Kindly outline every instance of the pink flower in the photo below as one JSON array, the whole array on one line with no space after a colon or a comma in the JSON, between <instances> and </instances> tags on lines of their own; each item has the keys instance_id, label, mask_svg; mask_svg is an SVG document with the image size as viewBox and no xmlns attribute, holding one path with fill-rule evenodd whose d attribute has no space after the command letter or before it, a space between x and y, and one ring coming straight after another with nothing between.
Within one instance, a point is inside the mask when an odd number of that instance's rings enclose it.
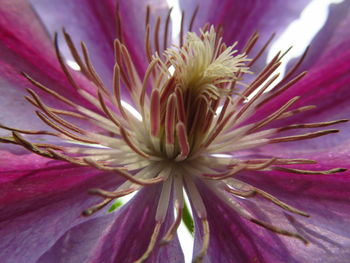
<instances>
[{"instance_id":1,"label":"pink flower","mask_svg":"<svg viewBox=\"0 0 350 263\"><path fill-rule=\"evenodd\" d=\"M0 0L0 86L1 90L0 137L0 256L1 262L184 262L176 231L182 215L184 188L190 200L195 224L194 262L347 262L350 255L350 176L346 169L350 168L348 128L350 68L349 1L335 6L326 25L312 43L310 51L292 66L283 81L274 85L281 53L266 66L259 57L272 32L279 33L298 15L308 2L303 0L291 1L179 1L185 12L181 45L167 49L170 45L169 11L164 1L120 1L117 6L112 0L97 1L89 0L48 0L26 1ZM137 191L136 197L115 212L107 213L108 207L116 198ZM81 70L76 72L68 66L74 60ZM130 113L126 103L133 106L141 117ZM267 94L261 91L273 87Z\"/></svg>"}]
</instances>

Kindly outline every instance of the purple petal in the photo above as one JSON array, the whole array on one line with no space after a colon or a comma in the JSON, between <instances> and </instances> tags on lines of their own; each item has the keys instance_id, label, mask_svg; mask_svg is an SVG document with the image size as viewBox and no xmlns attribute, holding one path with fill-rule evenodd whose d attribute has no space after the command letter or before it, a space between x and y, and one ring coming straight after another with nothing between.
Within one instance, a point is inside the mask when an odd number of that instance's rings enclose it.
<instances>
[{"instance_id":1,"label":"purple petal","mask_svg":"<svg viewBox=\"0 0 350 263\"><path fill-rule=\"evenodd\" d=\"M94 65L97 71L101 76L107 86L111 86L112 75L114 63L114 57L113 42L116 37L120 38L116 25L116 6L115 1L110 0L100 1L85 1L81 0L75 1L63 0L65 1L55 0L53 1L43 0L32 1L33 6L51 34L56 31L60 31L63 26L72 37L79 48L79 42L84 41L87 45ZM155 16L160 15L164 19L168 7L165 1L156 0L140 1L129 1L118 1L121 18L121 28L123 32L122 36L137 68L142 75L147 66L146 64L147 58L145 54L145 26L146 6L150 4L153 18L151 21L152 31L154 28ZM161 26L160 35L162 37L164 29ZM62 46L66 46L63 40L61 40ZM68 49L66 49L64 54L69 54Z\"/></svg>"},{"instance_id":2,"label":"purple petal","mask_svg":"<svg viewBox=\"0 0 350 263\"><path fill-rule=\"evenodd\" d=\"M349 13L350 9L350 1L343 1L342 3L330 5L329 14L326 22L322 29L319 31L310 44L310 48L304 61L299 69L299 72L310 69L313 66L317 67L320 64L324 64L327 60L331 59L335 56L342 55L343 52L349 48L350 42L350 37L346 32L350 23L350 17Z\"/></svg>"},{"instance_id":3,"label":"purple petal","mask_svg":"<svg viewBox=\"0 0 350 263\"><path fill-rule=\"evenodd\" d=\"M294 20L300 15L300 13L310 1L308 0L300 0L291 2L287 2L282 0L274 1L270 0L266 1L255 1L251 0L247 1L232 0L216 1L190 1L180 0L181 8L186 11L187 19L187 24L191 20L189 19L197 5L199 10L194 27L195 30L202 27L206 22L215 25L222 25L224 30L224 39L227 44L231 44L239 40L238 47L242 47L254 32L258 32L261 36L260 46L274 33L278 35Z\"/></svg>"},{"instance_id":4,"label":"purple petal","mask_svg":"<svg viewBox=\"0 0 350 263\"><path fill-rule=\"evenodd\" d=\"M312 243L307 246L299 240L275 234L242 218L234 211L224 203L213 193L205 187L200 187L201 194L207 208L211 238L207 257L205 261L213 263L220 262L291 262L295 263L310 262L346 262L350 254L349 209L349 175L346 179L334 180L334 176L319 180L303 175L295 176L256 172L251 174L240 174L240 179L244 180L305 212L309 213L312 217L306 218L296 215L292 215L261 199L251 200L234 199L249 208L250 212L260 219L287 230L297 232L307 238ZM195 248L200 246L200 237L196 236L196 243Z\"/></svg>"},{"instance_id":5,"label":"purple petal","mask_svg":"<svg viewBox=\"0 0 350 263\"><path fill-rule=\"evenodd\" d=\"M2 95L0 99L1 110L0 117L0 123L25 129L44 129L45 126L38 120L33 111L33 106L24 99L24 96L28 94L24 89L29 88L34 89L44 100L50 106L73 111L72 107L60 102L52 96L47 93L42 91L35 87L26 79L20 73L25 72L32 78L76 103L87 105L75 89L69 83L66 76L61 70L54 52L53 45L47 35L38 18L26 1L10 1L6 0L1 2L0 9L0 89ZM80 87L86 90L91 90L91 85L80 74L76 76L76 80Z\"/></svg>"},{"instance_id":6,"label":"purple petal","mask_svg":"<svg viewBox=\"0 0 350 263\"><path fill-rule=\"evenodd\" d=\"M286 220L301 234L308 238L311 243L307 248L300 242L293 243L285 242L286 247L291 251L291 256L298 260L297 262L346 262L350 254L350 233L349 229L350 219L350 177L349 173L345 173L328 175L308 175L290 174L279 172L261 172L257 173L240 174L239 178L269 193L290 205L310 214L310 218L306 218L298 216L292 216L284 214L277 217L273 214L269 215L274 220L282 222ZM332 166L326 165L319 165L319 169L328 169ZM262 205L262 210L270 211ZM271 207L271 203L267 207Z\"/></svg>"},{"instance_id":7,"label":"purple petal","mask_svg":"<svg viewBox=\"0 0 350 263\"><path fill-rule=\"evenodd\" d=\"M32 155L21 156L20 160L11 154L1 153L0 192L1 213L0 220L0 257L3 262L35 262L44 253L70 228L89 219L81 216L82 211L99 202L101 198L91 197L87 191L92 188L101 188L106 189L117 187L122 181L114 174L106 174L89 167L79 167L57 161L53 161Z\"/></svg>"},{"instance_id":8,"label":"purple petal","mask_svg":"<svg viewBox=\"0 0 350 263\"><path fill-rule=\"evenodd\" d=\"M350 107L348 101L349 95L350 76L348 73L350 70L350 49L346 49L341 55L335 56L324 63L318 65L313 67L305 78L285 92L262 107L253 117L252 122L260 119L276 110L290 99L296 96L302 97L295 103L291 109L314 104L317 108L303 113L299 113L294 117L281 120L274 123L274 127L282 127L294 123L307 123L331 121L341 119L349 119ZM309 140L304 141L302 145L299 142L279 144L276 146L271 147L276 148L286 149L286 151L295 150L310 152L314 151L327 150L332 153L336 154L338 147L345 149L349 139L348 135L350 130L350 123L344 123L324 128L319 128L318 130L330 128L331 129L339 129L342 131L338 134L333 134ZM307 130L297 129L294 133L302 134L311 131Z\"/></svg>"},{"instance_id":9,"label":"purple petal","mask_svg":"<svg viewBox=\"0 0 350 263\"><path fill-rule=\"evenodd\" d=\"M56 244L40 258L39 262L76 262L115 262L122 259L122 262L129 263L133 262L141 256L146 250L153 230L155 226L155 213L159 196L159 187L153 186L140 191L131 201L115 213L113 213L114 221L110 221L110 215L97 218L81 224L66 232ZM177 263L184 262L183 255L177 238L167 245L162 247L156 247L147 262L172 262ZM160 232L160 238L163 236L173 219L173 214L172 209L170 209L165 223Z\"/></svg>"},{"instance_id":10,"label":"purple petal","mask_svg":"<svg viewBox=\"0 0 350 263\"><path fill-rule=\"evenodd\" d=\"M168 6L165 0L146 0L142 1L134 0L129 0L127 1L120 1L120 12L122 21L123 35L125 39L125 42L136 66L141 76L143 75L148 65L145 50L145 43L146 27L145 23L147 6L150 6L150 22L151 32L152 54L156 51L153 43L155 26L157 16L161 17L161 24L159 32L159 41L161 53L163 49L163 41L166 16L168 12ZM171 43L171 23L168 33L168 47Z\"/></svg>"},{"instance_id":11,"label":"purple petal","mask_svg":"<svg viewBox=\"0 0 350 263\"><path fill-rule=\"evenodd\" d=\"M294 123L322 122L340 119L349 119L350 109L348 101L350 80L349 74L350 70L350 37L343 32L350 26L350 17L349 12L342 12L350 9L350 3L346 0L344 3L334 7L331 13L329 23L315 40L311 47L309 58L306 62L306 67L311 66L307 75L300 81L276 98L262 107L253 117L251 121L258 120L277 109L290 99L296 96L302 96L293 106L293 108L309 105L314 105L318 108L297 115L291 118L284 119L274 123L274 127L282 127ZM265 150L269 152L280 153L292 152L296 155L298 150L300 154L314 154L317 158L317 152L326 151L333 155L338 155L342 153L343 157L347 158L350 126L348 122L326 128L342 130L339 134L333 134L310 140L304 141L302 145L298 142L281 144L270 146ZM294 133L304 133L309 132L312 130L298 130Z\"/></svg>"},{"instance_id":12,"label":"purple petal","mask_svg":"<svg viewBox=\"0 0 350 263\"><path fill-rule=\"evenodd\" d=\"M45 25L49 33L53 36L54 32L61 32L63 27L71 35L76 47L80 50L80 41L85 41L94 66L107 86L111 87L112 74L114 63L114 59L113 42L116 36L115 21L115 1L110 0L98 1L88 0L90 1L80 0L76 1L62 0L36 0L31 2L38 15ZM62 47L62 51L67 58L71 57L66 42L61 35L60 42L60 47Z\"/></svg>"}]
</instances>

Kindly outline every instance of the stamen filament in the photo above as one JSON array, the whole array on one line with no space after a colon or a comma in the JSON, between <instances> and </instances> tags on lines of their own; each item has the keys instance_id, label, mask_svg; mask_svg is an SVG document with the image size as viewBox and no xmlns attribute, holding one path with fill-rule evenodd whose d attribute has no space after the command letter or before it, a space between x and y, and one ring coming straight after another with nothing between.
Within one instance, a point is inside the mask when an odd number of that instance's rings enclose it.
<instances>
[{"instance_id":1,"label":"stamen filament","mask_svg":"<svg viewBox=\"0 0 350 263\"><path fill-rule=\"evenodd\" d=\"M152 252L154 248L159 234L160 228L162 225L162 223L161 222L157 222L152 234L151 239L146 251L144 253L138 260L134 261L134 263L142 263L146 260L147 260L150 255Z\"/></svg>"},{"instance_id":2,"label":"stamen filament","mask_svg":"<svg viewBox=\"0 0 350 263\"><path fill-rule=\"evenodd\" d=\"M209 245L210 233L209 228L209 224L207 219L203 219L201 220L203 232L202 237L203 237L202 244L202 248L192 261L192 263L201 263L203 260L207 252Z\"/></svg>"}]
</instances>

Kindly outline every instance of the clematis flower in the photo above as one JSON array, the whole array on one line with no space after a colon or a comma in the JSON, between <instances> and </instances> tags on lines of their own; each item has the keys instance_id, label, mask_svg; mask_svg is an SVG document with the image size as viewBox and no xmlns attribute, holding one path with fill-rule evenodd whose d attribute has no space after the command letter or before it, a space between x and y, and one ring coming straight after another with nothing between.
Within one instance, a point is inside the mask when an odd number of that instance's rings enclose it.
<instances>
[{"instance_id":1,"label":"clematis flower","mask_svg":"<svg viewBox=\"0 0 350 263\"><path fill-rule=\"evenodd\" d=\"M181 21L171 21L182 25L178 42L171 43L170 11L164 1L112 1L0 0L0 15L1 153L0 160L0 260L6 262L185 262L176 233L184 210L184 191L189 198L195 225L193 262L347 262L350 255L350 177L346 170L350 167L348 126L350 70L349 1L334 7L326 25L313 42L310 49L292 65L282 80L276 82L283 52L278 53L266 66L262 57L273 38L272 33L280 33L300 12L309 1L300 0L291 2L279 1L180 1L183 12ZM106 212L116 199L132 193L137 193L129 202L114 212Z\"/></svg>"}]
</instances>

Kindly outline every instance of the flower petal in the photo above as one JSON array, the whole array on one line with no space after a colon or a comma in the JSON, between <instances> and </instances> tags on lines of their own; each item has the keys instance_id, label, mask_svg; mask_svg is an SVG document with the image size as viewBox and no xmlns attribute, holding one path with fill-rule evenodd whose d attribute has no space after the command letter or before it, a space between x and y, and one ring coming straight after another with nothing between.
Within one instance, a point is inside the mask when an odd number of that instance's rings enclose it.
<instances>
[{"instance_id":1,"label":"flower petal","mask_svg":"<svg viewBox=\"0 0 350 263\"><path fill-rule=\"evenodd\" d=\"M181 7L188 14L187 23L189 23L189 19L197 5L199 10L194 27L196 30L201 27L206 23L223 26L223 33L224 41L229 45L239 40L238 47L242 47L254 32L258 32L261 37L260 45L263 45L266 40L274 33L278 35L294 20L300 15L300 13L310 1L308 0L300 0L291 2L287 2L282 0L256 1L252 0L246 1L233 0L215 1L190 1L180 0Z\"/></svg>"},{"instance_id":2,"label":"flower petal","mask_svg":"<svg viewBox=\"0 0 350 263\"><path fill-rule=\"evenodd\" d=\"M107 86L111 86L112 75L114 63L114 55L113 42L116 37L121 38L116 25L116 1L108 0L100 1L88 0L90 1L80 0L76 1L62 0L55 0L51 1L45 0L36 0L31 2L50 33L61 31L62 26L72 37L77 46L79 46L79 42L84 40L89 50L93 64ZM165 1L157 0L137 1L130 0L126 1L118 1L121 19L121 28L123 32L122 37L133 59L133 62L141 75L147 67L145 49L145 26L146 6L150 4L152 12L152 16L160 15L164 20L168 7ZM152 31L154 28L155 21L151 20ZM159 34L162 36L164 31L162 26ZM64 50L65 55L69 56L69 50ZM60 42L65 46L63 38Z\"/></svg>"},{"instance_id":3,"label":"flower petal","mask_svg":"<svg viewBox=\"0 0 350 263\"><path fill-rule=\"evenodd\" d=\"M90 1L80 0L76 1L62 0L54 0L50 1L44 0L36 0L31 2L38 15L46 27L48 32L52 35L56 32L61 32L63 27L69 35L71 35L76 47L80 50L80 41L85 41L94 66L107 86L111 86L112 75L114 63L114 59L113 42L116 36L115 25L115 1L110 0L98 1L88 0ZM66 58L72 60L69 50L62 35L59 40L59 44Z\"/></svg>"},{"instance_id":4,"label":"flower petal","mask_svg":"<svg viewBox=\"0 0 350 263\"><path fill-rule=\"evenodd\" d=\"M310 48L304 61L299 69L299 71L307 70L313 66L317 67L317 66L334 57L342 54L349 47L350 43L350 38L348 34L346 34L347 29L350 23L350 17L349 13L350 9L350 1L343 1L343 2L335 4L330 5L328 17L326 23L313 39L310 44Z\"/></svg>"},{"instance_id":5,"label":"flower petal","mask_svg":"<svg viewBox=\"0 0 350 263\"><path fill-rule=\"evenodd\" d=\"M300 242L284 242L287 248L290 252L290 258L295 258L297 262L346 262L350 254L350 232L348 227L350 223L350 177L349 173L345 173L328 175L313 175L291 174L280 172L259 172L259 174L255 173L239 174L240 179L253 185L269 193L290 205L309 214L311 218L306 218L298 216L292 216L284 213L277 216L273 213L267 216L273 221L285 222L290 224L301 234L305 236L312 243L306 247ZM332 167L329 165L320 165L319 169L325 170ZM268 207L273 206L269 204L266 206L260 206L261 210L269 211Z\"/></svg>"},{"instance_id":6,"label":"flower petal","mask_svg":"<svg viewBox=\"0 0 350 263\"><path fill-rule=\"evenodd\" d=\"M159 198L159 187L153 186L142 190L131 200L119 210L113 214L114 222L109 219L110 215L97 218L79 225L67 231L55 245L46 253L42 256L38 262L61 262L65 260L68 262L102 262L111 263L122 259L122 262L129 263L133 262L139 258L146 250L155 225L155 212L157 207L154 202ZM147 262L169 262L180 263L184 262L183 256L178 239L176 238L169 244L165 246L157 248L157 245ZM165 234L166 229L170 224L173 217L172 209L169 209L168 217L160 232L160 237Z\"/></svg>"},{"instance_id":7,"label":"flower petal","mask_svg":"<svg viewBox=\"0 0 350 263\"><path fill-rule=\"evenodd\" d=\"M105 188L116 187L122 182L113 174L102 173L89 167L79 167L57 161L51 161L41 157L30 155L21 156L20 160L11 154L2 152L0 162L1 166L0 179L0 201L1 205L0 226L0 257L3 262L34 262L53 245L67 230L76 225L88 219L80 215L83 211L96 203L100 200L87 194L90 188Z\"/></svg>"},{"instance_id":8,"label":"flower petal","mask_svg":"<svg viewBox=\"0 0 350 263\"><path fill-rule=\"evenodd\" d=\"M168 11L168 5L166 1L160 0L146 0L142 1L134 0L129 0L125 1L120 1L120 11L125 42L132 57L135 65L142 77L148 65L145 49L145 45L146 27L145 22L146 20L147 6L150 6L150 37L152 45L152 54L156 52L153 40L155 36L155 26L157 17L159 16L161 20L161 24L158 32L160 48L162 54L163 46L163 38L165 30L165 22ZM171 43L171 24L169 24L168 39L168 47Z\"/></svg>"},{"instance_id":9,"label":"flower petal","mask_svg":"<svg viewBox=\"0 0 350 263\"><path fill-rule=\"evenodd\" d=\"M259 219L284 229L298 233L306 237L312 243L307 246L299 240L275 234L242 218L232 209L207 188L202 186L199 188L207 209L211 238L207 258L204 262L281 262L291 262L295 263L310 262L346 262L350 254L349 246L350 242L349 221L349 176L347 179L333 180L335 177L318 180L304 175L300 176L278 175L279 174L257 172L248 175L244 174L239 175L240 179L244 180L284 201L289 204L310 214L311 218L306 218L296 215L291 215L272 204L259 199L254 203L249 200L234 199L250 209L248 210ZM200 244L200 237L196 236L196 243L195 250ZM345 182L344 189L340 186Z\"/></svg>"},{"instance_id":10,"label":"flower petal","mask_svg":"<svg viewBox=\"0 0 350 263\"><path fill-rule=\"evenodd\" d=\"M18 127L24 129L31 129L38 130L46 128L34 113L32 105L25 100L24 96L28 94L25 89L30 88L34 90L43 98L45 103L52 107L57 107L61 109L75 111L72 107L60 102L55 98L47 93L35 87L25 78L20 74L23 72L50 89L57 92L61 95L76 103L78 102L84 106L88 105L73 86L68 82L67 78L60 67L54 51L53 45L50 40L34 12L31 8L27 1L15 1L5 0L1 2L0 9L0 90L2 95L0 98L0 123L9 126ZM79 74L75 74L76 80L79 86L85 90L91 90L91 84ZM1 135L6 133L1 130Z\"/></svg>"}]
</instances>

